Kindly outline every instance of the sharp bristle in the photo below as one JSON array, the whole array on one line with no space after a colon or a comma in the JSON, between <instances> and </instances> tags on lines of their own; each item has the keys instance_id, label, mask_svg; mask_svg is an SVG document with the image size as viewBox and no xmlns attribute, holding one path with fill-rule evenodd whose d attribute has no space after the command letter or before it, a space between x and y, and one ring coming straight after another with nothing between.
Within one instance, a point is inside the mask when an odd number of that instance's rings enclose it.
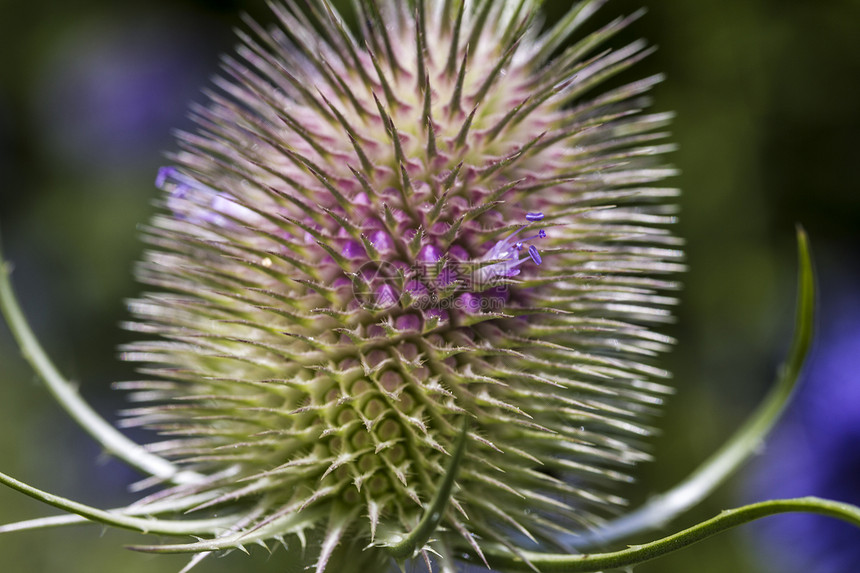
<instances>
[{"instance_id":1,"label":"sharp bristle","mask_svg":"<svg viewBox=\"0 0 860 573\"><path fill-rule=\"evenodd\" d=\"M338 123L345 131L365 173L373 173L373 166L366 151L364 150L362 141L354 128L340 111L322 93L318 94L328 107Z\"/></svg>"},{"instance_id":2,"label":"sharp bristle","mask_svg":"<svg viewBox=\"0 0 860 573\"><path fill-rule=\"evenodd\" d=\"M395 153L394 158L398 166L406 163L406 157L403 151L400 136L393 120L377 96L373 93L373 98L380 116L383 121L387 135Z\"/></svg>"},{"instance_id":3,"label":"sharp bristle","mask_svg":"<svg viewBox=\"0 0 860 573\"><path fill-rule=\"evenodd\" d=\"M462 126L454 141L454 149L460 149L465 147L467 143L476 112L478 111L478 106L476 106L467 117Z\"/></svg>"},{"instance_id":4,"label":"sharp bristle","mask_svg":"<svg viewBox=\"0 0 860 573\"><path fill-rule=\"evenodd\" d=\"M423 93L423 106L422 125L426 133L427 142L426 145L426 152L428 164L432 163L436 158L438 154L436 131L434 125L432 110L432 89L428 79L425 79L425 89Z\"/></svg>"},{"instance_id":5,"label":"sharp bristle","mask_svg":"<svg viewBox=\"0 0 860 573\"><path fill-rule=\"evenodd\" d=\"M420 92L425 93L429 90L429 83L426 60L428 56L426 46L426 12L424 0L418 0L415 9L415 13L416 23L415 28L416 74L417 86Z\"/></svg>"},{"instance_id":6,"label":"sharp bristle","mask_svg":"<svg viewBox=\"0 0 860 573\"><path fill-rule=\"evenodd\" d=\"M402 71L397 55L393 47L393 42L381 13L377 0L363 0L363 3L367 5L372 24L373 22L374 37L381 39L384 48L389 69L393 75L394 80L397 80Z\"/></svg>"},{"instance_id":7,"label":"sharp bristle","mask_svg":"<svg viewBox=\"0 0 860 573\"><path fill-rule=\"evenodd\" d=\"M519 38L511 44L489 73L481 86L471 99L477 103L482 102L516 52L519 46Z\"/></svg>"},{"instance_id":8,"label":"sharp bristle","mask_svg":"<svg viewBox=\"0 0 860 573\"><path fill-rule=\"evenodd\" d=\"M445 68L446 74L449 78L453 77L457 72L457 64L459 60L460 46L460 37L462 25L465 17L466 4L466 0L460 0L453 30L450 37L450 43L446 66ZM447 18L447 11L441 16L444 22Z\"/></svg>"},{"instance_id":9,"label":"sharp bristle","mask_svg":"<svg viewBox=\"0 0 860 573\"><path fill-rule=\"evenodd\" d=\"M586 58L595 49L606 44L610 39L626 28L641 15L640 11L629 16L618 18L569 46L562 54L546 67L543 74L545 81L556 82L562 77L569 76L574 70L582 68L583 58Z\"/></svg>"},{"instance_id":10,"label":"sharp bristle","mask_svg":"<svg viewBox=\"0 0 860 573\"><path fill-rule=\"evenodd\" d=\"M461 62L461 64L457 73L457 78L452 95L447 105L448 115L449 119L455 117L463 112L462 105L464 83L467 70L470 51L470 47L467 43Z\"/></svg>"},{"instance_id":11,"label":"sharp bristle","mask_svg":"<svg viewBox=\"0 0 860 573\"><path fill-rule=\"evenodd\" d=\"M567 13L563 18L559 21L538 40L539 50L535 55L536 60L540 62L546 61L577 29L601 7L609 0L579 0Z\"/></svg>"},{"instance_id":12,"label":"sharp bristle","mask_svg":"<svg viewBox=\"0 0 860 573\"><path fill-rule=\"evenodd\" d=\"M475 8L474 19L467 41L466 46L470 46L474 49L476 49L485 30L491 10L494 5L501 4L492 0L480 0L479 6Z\"/></svg>"},{"instance_id":13,"label":"sharp bristle","mask_svg":"<svg viewBox=\"0 0 860 573\"><path fill-rule=\"evenodd\" d=\"M394 93L392 86L383 69L382 68L376 55L370 48L365 51L370 58L377 75L379 81L379 85L382 87L385 98L388 105L391 110L395 110L400 107L402 104Z\"/></svg>"}]
</instances>

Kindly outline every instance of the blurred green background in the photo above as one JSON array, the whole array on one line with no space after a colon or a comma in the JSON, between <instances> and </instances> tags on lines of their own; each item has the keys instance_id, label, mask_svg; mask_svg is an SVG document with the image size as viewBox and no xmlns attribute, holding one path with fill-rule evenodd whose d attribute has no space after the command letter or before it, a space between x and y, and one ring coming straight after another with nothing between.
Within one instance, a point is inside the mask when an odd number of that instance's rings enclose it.
<instances>
[{"instance_id":1,"label":"blurred green background","mask_svg":"<svg viewBox=\"0 0 860 573\"><path fill-rule=\"evenodd\" d=\"M664 71L669 79L655 90L655 109L677 111L673 131L681 149L670 158L683 172L672 184L684 188L678 233L687 239L688 266L678 322L668 330L681 341L668 361L679 392L669 403L655 447L656 462L642 467L642 479L631 495L635 501L671 486L716 448L749 412L771 382L791 334L795 274L794 225L802 222L811 237L822 282L824 319L839 314L833 293L857 286L860 212L860 3L856 0L612 0L594 19L600 23L644 5L650 10L614 44L644 36L661 48L626 79ZM59 366L82 385L83 394L107 417L123 406L122 397L108 391L111 381L133 378L131 370L116 359L115 346L129 338L117 325L127 317L123 301L138 292L130 271L141 250L136 227L148 219L156 192L152 181L171 144L170 129L189 126L184 114L190 101L203 101L199 90L217 70L219 54L231 48L242 11L265 23L272 20L263 1L218 1L0 0L0 227L7 258L15 263L14 281L32 325ZM99 449L59 410L18 355L5 328L0 330L0 470L41 488L103 507L120 505L134 499L125 489L137 476L117 462L100 458ZM131 573L178 571L186 557L153 557L123 550L135 535L84 527L0 536L0 560L5 571L35 573L121 571ZM635 570L640 573L769 571L749 527ZM268 559L259 549L252 560L239 553L203 563L200 572L292 570L283 551ZM675 526L685 525L748 499L742 475ZM0 523L50 514L50 510L16 493L0 489ZM549 0L551 18L571 3Z\"/></svg>"}]
</instances>

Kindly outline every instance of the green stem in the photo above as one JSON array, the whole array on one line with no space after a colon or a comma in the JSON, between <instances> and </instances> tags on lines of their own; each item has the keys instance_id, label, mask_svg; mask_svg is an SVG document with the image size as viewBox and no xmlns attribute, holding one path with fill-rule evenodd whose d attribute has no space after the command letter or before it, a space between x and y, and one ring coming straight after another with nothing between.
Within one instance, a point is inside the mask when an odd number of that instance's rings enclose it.
<instances>
[{"instance_id":1,"label":"green stem","mask_svg":"<svg viewBox=\"0 0 860 573\"><path fill-rule=\"evenodd\" d=\"M572 540L571 546L583 550L611 543L641 532L662 527L679 515L702 501L729 477L759 449L767 435L779 419L789 402L797 383L812 342L815 310L815 281L807 235L799 227L797 233L799 266L798 273L798 293L796 309L794 337L788 357L780 367L776 383L763 402L750 417L723 446L680 483L667 492L653 497L643 506L593 531Z\"/></svg>"},{"instance_id":2,"label":"green stem","mask_svg":"<svg viewBox=\"0 0 860 573\"><path fill-rule=\"evenodd\" d=\"M76 387L61 375L37 340L26 320L15 295L10 280L11 264L4 261L0 248L0 308L20 348L22 355L45 382L50 392L73 419L111 454L145 473L176 483L187 483L199 480L201 476L193 472L181 471L174 465L168 461L147 451L121 433L89 406L79 394Z\"/></svg>"},{"instance_id":3,"label":"green stem","mask_svg":"<svg viewBox=\"0 0 860 573\"><path fill-rule=\"evenodd\" d=\"M794 512L815 513L839 519L860 527L860 507L838 502L812 497L765 501L722 512L717 516L687 529L659 540L642 545L635 545L619 551L596 554L567 555L522 551L522 559L506 552L505 548L495 545L485 548L484 553L490 566L512 573L516 571L533 572L535 567L541 573L586 573L634 566L666 555L743 524L775 514ZM463 545L458 550L472 554L470 547Z\"/></svg>"}]
</instances>

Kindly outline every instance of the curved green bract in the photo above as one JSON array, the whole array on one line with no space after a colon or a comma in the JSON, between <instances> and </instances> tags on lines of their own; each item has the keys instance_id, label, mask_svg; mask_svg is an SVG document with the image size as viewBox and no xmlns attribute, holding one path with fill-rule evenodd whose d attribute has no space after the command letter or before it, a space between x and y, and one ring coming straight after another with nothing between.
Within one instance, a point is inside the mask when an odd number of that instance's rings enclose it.
<instances>
[{"instance_id":1,"label":"curved green bract","mask_svg":"<svg viewBox=\"0 0 860 573\"><path fill-rule=\"evenodd\" d=\"M151 518L141 518L102 510L61 497L38 489L17 480L0 472L0 483L42 502L91 521L126 529L147 533L176 536L181 535L201 535L217 533L229 527L236 522L235 518L227 517L202 520L170 520Z\"/></svg>"},{"instance_id":2,"label":"curved green bract","mask_svg":"<svg viewBox=\"0 0 860 573\"><path fill-rule=\"evenodd\" d=\"M722 512L717 516L680 532L650 543L632 546L619 551L597 554L568 555L521 551L522 558L511 556L504 548L497 546L485 547L484 554L489 565L509 573L520 571L534 571L536 567L540 573L575 573L594 572L632 566L658 558L743 524L775 514L794 512L815 513L839 519L860 527L860 508L852 505L813 497L765 501ZM468 546L461 546L459 550L470 553ZM528 559L528 564L522 559Z\"/></svg>"},{"instance_id":3,"label":"curved green bract","mask_svg":"<svg viewBox=\"0 0 860 573\"><path fill-rule=\"evenodd\" d=\"M442 481L433 499L415 529L398 541L385 546L386 550L394 559L401 561L414 556L415 552L424 546L439 526L451 496L457 474L464 455L468 432L468 418L464 418L462 429Z\"/></svg>"},{"instance_id":4,"label":"curved green bract","mask_svg":"<svg viewBox=\"0 0 860 573\"><path fill-rule=\"evenodd\" d=\"M58 402L77 423L104 447L106 451L147 474L177 483L184 483L200 479L199 475L193 472L181 471L172 463L149 452L122 434L87 404L81 397L74 385L62 376L40 344L26 320L12 288L10 277L12 265L4 260L0 243L0 309L25 359L45 382L48 389Z\"/></svg>"},{"instance_id":5,"label":"curved green bract","mask_svg":"<svg viewBox=\"0 0 860 573\"><path fill-rule=\"evenodd\" d=\"M803 229L798 227L797 233L798 251L798 292L795 316L794 338L787 358L780 368L776 383L760 406L726 443L684 480L667 492L653 497L643 506L595 530L573 540L570 545L580 551L602 546L648 530L660 528L707 497L756 452L787 406L797 384L812 342L814 326L816 285L808 238Z\"/></svg>"},{"instance_id":6,"label":"curved green bract","mask_svg":"<svg viewBox=\"0 0 860 573\"><path fill-rule=\"evenodd\" d=\"M106 510L108 514L136 517L156 517L163 514L178 514L211 500L212 496L204 494L193 496L178 500L166 499L144 504L139 504ZM0 534L19 531L24 531L93 523L93 520L76 513L71 513L41 518L32 519L0 525Z\"/></svg>"}]
</instances>

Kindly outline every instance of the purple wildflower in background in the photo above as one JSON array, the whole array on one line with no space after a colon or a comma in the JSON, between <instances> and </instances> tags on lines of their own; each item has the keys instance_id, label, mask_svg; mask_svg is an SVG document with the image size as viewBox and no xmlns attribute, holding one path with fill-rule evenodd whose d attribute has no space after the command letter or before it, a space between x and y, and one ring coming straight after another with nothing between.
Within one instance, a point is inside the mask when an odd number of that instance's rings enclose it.
<instances>
[{"instance_id":1,"label":"purple wildflower in background","mask_svg":"<svg viewBox=\"0 0 860 573\"><path fill-rule=\"evenodd\" d=\"M119 12L110 19L76 22L65 35L53 40L57 43L53 56L44 63L38 81L38 96L33 102L35 118L46 137L45 143L60 159L69 164L97 165L103 169L120 170L151 162L152 155L170 142L170 129L187 124L183 108L176 104L198 96L200 83L206 79L207 56L203 37L191 31L181 12L170 17L148 12L123 15Z\"/></svg>"}]
</instances>

